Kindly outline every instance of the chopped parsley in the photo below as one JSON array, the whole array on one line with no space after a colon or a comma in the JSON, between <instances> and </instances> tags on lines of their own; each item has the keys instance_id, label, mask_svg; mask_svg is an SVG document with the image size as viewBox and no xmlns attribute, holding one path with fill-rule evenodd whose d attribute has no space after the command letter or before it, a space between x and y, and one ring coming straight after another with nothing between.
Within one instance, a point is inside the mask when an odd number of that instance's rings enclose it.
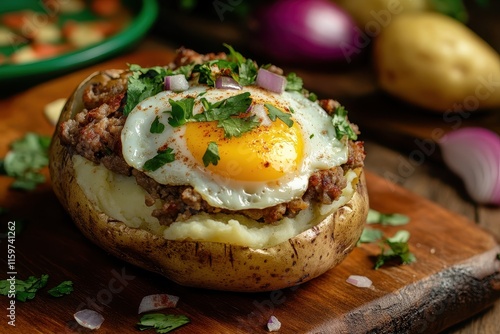
<instances>
[{"instance_id":1,"label":"chopped parsley","mask_svg":"<svg viewBox=\"0 0 500 334\"><path fill-rule=\"evenodd\" d=\"M415 262L416 258L413 253L410 252L409 247L408 241L410 237L410 233L405 230L399 230L393 237L389 238L384 238L381 247L381 254L377 258L374 269L378 269L382 266L390 261L394 260L399 261L403 264L409 264Z\"/></svg>"},{"instance_id":2,"label":"chopped parsley","mask_svg":"<svg viewBox=\"0 0 500 334\"><path fill-rule=\"evenodd\" d=\"M34 276L30 276L25 280L15 279L15 291L11 291L11 280L8 279L0 281L0 295L10 296L14 295L17 300L25 302L34 298L37 292L46 286L50 275L44 274L38 278ZM73 290L73 281L64 281L55 287L47 291L48 294L55 297L61 297L70 294Z\"/></svg>"},{"instance_id":3,"label":"chopped parsley","mask_svg":"<svg viewBox=\"0 0 500 334\"><path fill-rule=\"evenodd\" d=\"M367 220L366 222L369 224L379 223L383 225L396 226L403 225L407 224L410 220L408 216L398 213L394 213L384 214L372 209L370 209L368 213Z\"/></svg>"},{"instance_id":4,"label":"chopped parsley","mask_svg":"<svg viewBox=\"0 0 500 334\"><path fill-rule=\"evenodd\" d=\"M135 107L135 106L148 97L153 96L164 90L164 79L167 74L167 70L160 66L148 68L143 68L138 65L133 64L129 66L132 73L128 80L126 103L123 111L124 115L128 115Z\"/></svg>"},{"instance_id":5,"label":"chopped parsley","mask_svg":"<svg viewBox=\"0 0 500 334\"><path fill-rule=\"evenodd\" d=\"M212 141L213 142L210 142L205 153L204 154L202 158L205 167L206 167L210 164L214 165L215 167L220 159L217 143Z\"/></svg>"},{"instance_id":6,"label":"chopped parsley","mask_svg":"<svg viewBox=\"0 0 500 334\"><path fill-rule=\"evenodd\" d=\"M386 238L381 230L372 228L365 227L358 242L358 245L362 243L371 243L380 242L381 252L378 256L375 263L374 269L378 269L385 264L391 261L398 260L403 264L408 264L416 261L416 257L410 251L408 241L410 237L410 233L405 230L399 230L392 238ZM367 219L367 224L380 224L383 226L398 226L406 224L409 222L409 218L405 215L397 213L384 214L370 208Z\"/></svg>"},{"instance_id":7,"label":"chopped parsley","mask_svg":"<svg viewBox=\"0 0 500 334\"><path fill-rule=\"evenodd\" d=\"M287 78L287 83L285 89L287 91L296 91L301 92L303 88L303 81L296 73L292 72L287 75L286 80Z\"/></svg>"},{"instance_id":8,"label":"chopped parsley","mask_svg":"<svg viewBox=\"0 0 500 334\"><path fill-rule=\"evenodd\" d=\"M151 125L150 129L150 133L154 133L159 134L163 132L165 128L165 125L159 121L159 117L157 115Z\"/></svg>"},{"instance_id":9,"label":"chopped parsley","mask_svg":"<svg viewBox=\"0 0 500 334\"><path fill-rule=\"evenodd\" d=\"M158 313L154 313L150 314L147 314L141 317L139 323L137 323L138 329L142 331L150 329L156 329L156 333L167 333L173 330L190 322L190 320L187 316L183 315L164 314Z\"/></svg>"},{"instance_id":10,"label":"chopped parsley","mask_svg":"<svg viewBox=\"0 0 500 334\"><path fill-rule=\"evenodd\" d=\"M45 182L45 176L40 172L42 168L46 167L49 161L48 156L48 150L51 138L49 136L45 136L34 133L27 133L24 137L11 143L10 150L2 161L0 159L0 175L6 175L14 178L16 180L9 186L13 189L26 190L31 190L35 189L37 185Z\"/></svg>"},{"instance_id":11,"label":"chopped parsley","mask_svg":"<svg viewBox=\"0 0 500 334\"><path fill-rule=\"evenodd\" d=\"M276 118L278 118L285 123L288 127L292 127L293 125L293 121L290 114L284 112L270 104L265 104L265 107L268 109L269 113L269 117L272 121L276 121Z\"/></svg>"},{"instance_id":12,"label":"chopped parsley","mask_svg":"<svg viewBox=\"0 0 500 334\"><path fill-rule=\"evenodd\" d=\"M352 140L357 140L357 135L351 127L348 121L347 116L347 110L342 106L338 106L335 111L332 119L332 123L335 128L336 136L338 140L340 140L345 137Z\"/></svg>"},{"instance_id":13,"label":"chopped parsley","mask_svg":"<svg viewBox=\"0 0 500 334\"><path fill-rule=\"evenodd\" d=\"M70 294L73 290L73 282L71 281L63 281L63 282L47 291L51 296L56 297L62 297L62 296Z\"/></svg>"},{"instance_id":14,"label":"chopped parsley","mask_svg":"<svg viewBox=\"0 0 500 334\"><path fill-rule=\"evenodd\" d=\"M29 277L25 280L15 279L15 298L20 301L24 302L34 298L38 290L46 286L48 279L48 275L45 274L38 278L34 276ZM0 281L0 295L10 296L12 294L11 287L11 281L7 279Z\"/></svg>"},{"instance_id":15,"label":"chopped parsley","mask_svg":"<svg viewBox=\"0 0 500 334\"><path fill-rule=\"evenodd\" d=\"M158 151L156 156L146 161L143 167L144 172L145 171L154 171L166 164L174 161L175 159L175 154L174 154L172 149L167 147L165 150Z\"/></svg>"},{"instance_id":16,"label":"chopped parsley","mask_svg":"<svg viewBox=\"0 0 500 334\"><path fill-rule=\"evenodd\" d=\"M233 79L243 86L249 85L254 83L256 79L258 68L254 62L250 59L247 59L243 56L239 52L235 51L233 47L227 44L223 44L229 51L229 60L236 63L237 67L237 73L232 73Z\"/></svg>"},{"instance_id":17,"label":"chopped parsley","mask_svg":"<svg viewBox=\"0 0 500 334\"><path fill-rule=\"evenodd\" d=\"M382 239L383 235L382 231L378 229L366 228L364 228L358 242L358 245L362 243L372 243Z\"/></svg>"},{"instance_id":18,"label":"chopped parsley","mask_svg":"<svg viewBox=\"0 0 500 334\"><path fill-rule=\"evenodd\" d=\"M180 100L176 101L169 98L169 102L171 105L171 116L168 120L168 123L173 127L177 127L185 124L188 120L192 120L193 118L194 98L187 98Z\"/></svg>"}]
</instances>

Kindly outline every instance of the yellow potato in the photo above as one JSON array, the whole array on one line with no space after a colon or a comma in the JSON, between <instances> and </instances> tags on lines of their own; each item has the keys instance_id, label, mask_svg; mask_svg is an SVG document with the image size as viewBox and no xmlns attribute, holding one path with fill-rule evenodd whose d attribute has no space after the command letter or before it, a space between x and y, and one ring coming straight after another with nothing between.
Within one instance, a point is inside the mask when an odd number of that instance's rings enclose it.
<instances>
[{"instance_id":1,"label":"yellow potato","mask_svg":"<svg viewBox=\"0 0 500 334\"><path fill-rule=\"evenodd\" d=\"M427 0L333 0L347 11L356 21L362 29L369 33L373 31L374 34L377 26L383 28L390 24L390 23L394 17L400 14L415 11L429 10L430 6Z\"/></svg>"},{"instance_id":2,"label":"yellow potato","mask_svg":"<svg viewBox=\"0 0 500 334\"><path fill-rule=\"evenodd\" d=\"M72 151L62 145L56 132L53 138L50 149L50 170L54 192L84 235L108 252L119 258L151 271L157 272L182 285L220 290L239 291L269 291L297 285L317 277L338 264L353 250L364 228L369 205L364 175L361 168L356 170L358 176L353 183L356 190L349 201L310 229L274 246L261 248L233 245L227 243L186 240L166 240L162 234L150 229L130 227L121 221L104 213L104 209L100 207L86 196L77 179ZM73 117L82 107L82 93L86 85L100 76L99 73L86 79L69 99L59 119L59 124ZM121 73L115 70L107 73Z\"/></svg>"},{"instance_id":3,"label":"yellow potato","mask_svg":"<svg viewBox=\"0 0 500 334\"><path fill-rule=\"evenodd\" d=\"M500 58L496 51L472 31L460 22L438 13L427 12L406 14L397 17L374 41L374 61L380 86L393 95L421 107L436 111L472 112L480 109L500 106Z\"/></svg>"}]
</instances>

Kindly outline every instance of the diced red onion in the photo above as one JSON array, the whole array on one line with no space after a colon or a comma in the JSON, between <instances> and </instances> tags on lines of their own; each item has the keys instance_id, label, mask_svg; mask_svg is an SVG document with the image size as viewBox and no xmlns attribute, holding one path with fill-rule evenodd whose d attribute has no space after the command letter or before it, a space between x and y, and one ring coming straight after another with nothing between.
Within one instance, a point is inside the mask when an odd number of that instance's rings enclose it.
<instances>
[{"instance_id":1,"label":"diced red onion","mask_svg":"<svg viewBox=\"0 0 500 334\"><path fill-rule=\"evenodd\" d=\"M256 84L261 87L270 91L281 94L284 90L286 86L287 82L285 77L272 72L261 67L258 71L256 79Z\"/></svg>"},{"instance_id":2,"label":"diced red onion","mask_svg":"<svg viewBox=\"0 0 500 334\"><path fill-rule=\"evenodd\" d=\"M79 311L74 314L74 317L78 324L84 327L92 330L97 329L99 329L103 322L104 322L104 318L102 315L95 311L90 309L85 309L80 311Z\"/></svg>"},{"instance_id":3,"label":"diced red onion","mask_svg":"<svg viewBox=\"0 0 500 334\"><path fill-rule=\"evenodd\" d=\"M372 281L368 278L365 276L355 275L351 275L347 278L346 282L353 285L357 287L364 288L368 288L372 286Z\"/></svg>"},{"instance_id":4,"label":"diced red onion","mask_svg":"<svg viewBox=\"0 0 500 334\"><path fill-rule=\"evenodd\" d=\"M215 86L218 89L231 89L240 90L242 89L241 85L237 82L231 77L225 76L221 76L216 79Z\"/></svg>"},{"instance_id":5,"label":"diced red onion","mask_svg":"<svg viewBox=\"0 0 500 334\"><path fill-rule=\"evenodd\" d=\"M279 331L281 327L281 323L274 315L270 317L268 321L267 326L269 332Z\"/></svg>"},{"instance_id":6,"label":"diced red onion","mask_svg":"<svg viewBox=\"0 0 500 334\"><path fill-rule=\"evenodd\" d=\"M172 295L166 294L155 294L153 295L149 295L142 298L138 311L139 314L146 312L155 310L159 310L167 308L175 308L178 302L179 298L180 297Z\"/></svg>"},{"instance_id":7,"label":"diced red onion","mask_svg":"<svg viewBox=\"0 0 500 334\"><path fill-rule=\"evenodd\" d=\"M187 80L183 74L176 74L178 75L166 76L164 80L164 84L165 90L171 90L177 92L184 91L188 89L189 88L189 84Z\"/></svg>"},{"instance_id":8,"label":"diced red onion","mask_svg":"<svg viewBox=\"0 0 500 334\"><path fill-rule=\"evenodd\" d=\"M469 127L453 131L443 136L439 141L443 158L448 167L455 173L461 177L471 198L478 203L500 205L500 136L496 133L487 129L479 127Z\"/></svg>"}]
</instances>

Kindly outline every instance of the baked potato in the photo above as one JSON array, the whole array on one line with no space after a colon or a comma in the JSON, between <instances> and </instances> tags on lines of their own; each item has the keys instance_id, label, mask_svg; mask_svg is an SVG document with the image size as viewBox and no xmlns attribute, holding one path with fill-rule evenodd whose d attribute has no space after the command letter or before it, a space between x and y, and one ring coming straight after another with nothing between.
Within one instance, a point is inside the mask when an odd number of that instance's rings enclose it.
<instances>
[{"instance_id":1,"label":"baked potato","mask_svg":"<svg viewBox=\"0 0 500 334\"><path fill-rule=\"evenodd\" d=\"M297 285L317 277L340 263L354 248L362 232L368 211L368 196L362 167L353 168L345 188L335 209L314 217L305 230L279 241L256 247L227 241L211 241L187 237L175 239L167 238L165 232L171 225L162 225L153 219L154 223L131 223L140 213L133 211L122 218L120 210L114 212L113 205L94 194L100 192L104 194L108 191L107 184L118 189L113 190L117 197L134 196L143 196L144 191L136 182L133 176L117 176L100 165L87 160L61 139L62 126L77 115L84 107L84 95L92 85L101 84L104 78L117 78L126 74L127 70L110 70L93 74L82 82L68 100L60 116L50 149L50 170L54 192L75 223L86 237L111 254L130 263L160 274L181 285L219 290L250 292L275 290ZM118 205L130 207L144 206L144 210L152 210L156 206L149 207L137 201L137 197L132 200L135 205L123 204L120 199ZM125 189L119 185L129 182ZM227 216L231 213L221 213Z\"/></svg>"}]
</instances>

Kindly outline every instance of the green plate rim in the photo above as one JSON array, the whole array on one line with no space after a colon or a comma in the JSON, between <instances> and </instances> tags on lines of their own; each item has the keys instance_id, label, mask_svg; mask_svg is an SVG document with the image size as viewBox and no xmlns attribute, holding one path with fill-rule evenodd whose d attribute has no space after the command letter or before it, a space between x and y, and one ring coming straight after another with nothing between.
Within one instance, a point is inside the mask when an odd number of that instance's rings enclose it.
<instances>
[{"instance_id":1,"label":"green plate rim","mask_svg":"<svg viewBox=\"0 0 500 334\"><path fill-rule=\"evenodd\" d=\"M43 74L58 73L72 70L93 64L118 53L130 47L142 37L152 26L159 14L159 8L156 0L142 0L141 10L134 18L126 29L100 43L81 49L66 53L60 56L50 58L34 62L16 65L4 65L0 66L0 82L8 80L17 80L31 77L35 77Z\"/></svg>"}]
</instances>

